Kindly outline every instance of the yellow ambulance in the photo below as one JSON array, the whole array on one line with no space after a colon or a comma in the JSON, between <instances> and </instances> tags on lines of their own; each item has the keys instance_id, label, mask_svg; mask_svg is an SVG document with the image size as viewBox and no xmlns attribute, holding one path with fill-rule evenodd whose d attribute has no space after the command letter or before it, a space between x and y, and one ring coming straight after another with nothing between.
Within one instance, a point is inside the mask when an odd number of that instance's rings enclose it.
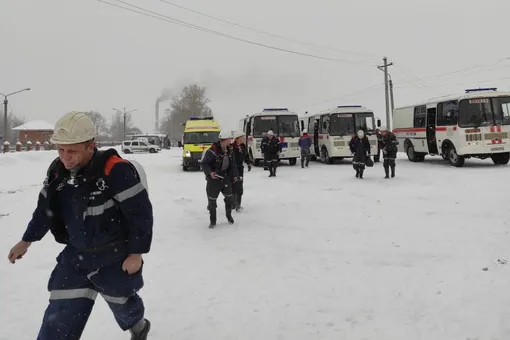
<instances>
[{"instance_id":1,"label":"yellow ambulance","mask_svg":"<svg viewBox=\"0 0 510 340\"><path fill-rule=\"evenodd\" d=\"M183 159L182 166L184 171L187 171L191 168L201 168L201 161L203 153L214 143L219 140L220 127L218 122L212 117L191 117L186 121L181 143L179 141L179 146L183 148L182 155Z\"/></svg>"}]
</instances>

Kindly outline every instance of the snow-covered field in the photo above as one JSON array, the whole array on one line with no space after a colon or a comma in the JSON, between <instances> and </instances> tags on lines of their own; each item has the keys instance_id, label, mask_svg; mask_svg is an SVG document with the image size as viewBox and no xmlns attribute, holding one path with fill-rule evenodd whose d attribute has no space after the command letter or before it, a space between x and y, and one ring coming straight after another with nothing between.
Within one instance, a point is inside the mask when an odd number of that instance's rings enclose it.
<instances>
[{"instance_id":1,"label":"snow-covered field","mask_svg":"<svg viewBox=\"0 0 510 340\"><path fill-rule=\"evenodd\" d=\"M258 167L246 174L244 212L235 215L235 226L225 224L223 205L219 200L219 227L209 231L204 175L199 172L183 173L180 167L180 148L158 154L130 155L146 168L155 216L155 232L152 252L145 257L145 287L141 292L153 327L150 340L217 340L221 339L244 340L302 339L361 340L510 340L510 264L504 264L510 257L509 217L510 213L510 172L508 167L495 167L491 161L468 161L465 168L452 168L435 158L420 164L409 163L401 154L397 164L397 179L384 181L381 163L367 169L364 181L357 180L349 162L332 165L312 163L310 168L281 166L276 178L267 178L267 173ZM50 233L42 242L32 246L24 259L13 266L7 262L8 251L20 238L33 210L47 166L56 152L33 152L16 154L0 154L0 243L4 257L0 264L0 291L2 310L0 314L0 340L35 340L49 295L46 291L47 280L61 246L55 244ZM99 297L82 339L128 340L129 334L119 330L107 305Z\"/></svg>"}]
</instances>

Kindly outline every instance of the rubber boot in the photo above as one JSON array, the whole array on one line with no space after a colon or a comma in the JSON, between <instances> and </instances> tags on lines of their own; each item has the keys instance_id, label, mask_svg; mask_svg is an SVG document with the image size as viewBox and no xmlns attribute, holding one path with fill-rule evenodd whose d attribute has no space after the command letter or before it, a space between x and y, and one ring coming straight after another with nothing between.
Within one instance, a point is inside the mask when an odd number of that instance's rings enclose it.
<instances>
[{"instance_id":1,"label":"rubber boot","mask_svg":"<svg viewBox=\"0 0 510 340\"><path fill-rule=\"evenodd\" d=\"M145 325L141 332L136 332L132 330L130 330L131 336L131 340L147 340L148 338L148 334L150 330L151 326L151 324L149 320L145 319Z\"/></svg>"},{"instance_id":2,"label":"rubber boot","mask_svg":"<svg viewBox=\"0 0 510 340\"><path fill-rule=\"evenodd\" d=\"M385 165L384 167L385 173L385 179L388 179L389 177L389 167Z\"/></svg>"},{"instance_id":3,"label":"rubber boot","mask_svg":"<svg viewBox=\"0 0 510 340\"><path fill-rule=\"evenodd\" d=\"M391 177L394 178L395 176L395 166L393 166L395 165L391 166Z\"/></svg>"},{"instance_id":4,"label":"rubber boot","mask_svg":"<svg viewBox=\"0 0 510 340\"><path fill-rule=\"evenodd\" d=\"M362 179L363 179L363 177L364 169L362 168L360 168L359 173L359 178Z\"/></svg>"},{"instance_id":5,"label":"rubber boot","mask_svg":"<svg viewBox=\"0 0 510 340\"><path fill-rule=\"evenodd\" d=\"M239 212L243 210L242 205L241 207L242 195L239 195L235 198L237 198L237 202L236 211Z\"/></svg>"},{"instance_id":6,"label":"rubber boot","mask_svg":"<svg viewBox=\"0 0 510 340\"><path fill-rule=\"evenodd\" d=\"M232 216L232 206L229 204L227 203L225 204L226 216L229 224L234 224L234 220Z\"/></svg>"},{"instance_id":7,"label":"rubber boot","mask_svg":"<svg viewBox=\"0 0 510 340\"><path fill-rule=\"evenodd\" d=\"M356 176L355 174L356 178L359 178L360 174L360 171L358 167L356 167Z\"/></svg>"},{"instance_id":8,"label":"rubber boot","mask_svg":"<svg viewBox=\"0 0 510 340\"><path fill-rule=\"evenodd\" d=\"M213 229L216 225L217 221L216 209L213 209L209 208L210 216L210 220L209 229Z\"/></svg>"}]
</instances>

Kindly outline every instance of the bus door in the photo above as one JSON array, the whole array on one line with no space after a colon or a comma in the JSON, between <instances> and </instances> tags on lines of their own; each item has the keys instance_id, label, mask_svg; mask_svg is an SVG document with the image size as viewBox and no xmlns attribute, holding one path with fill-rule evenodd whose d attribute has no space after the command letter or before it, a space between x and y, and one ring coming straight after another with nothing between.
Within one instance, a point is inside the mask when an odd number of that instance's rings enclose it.
<instances>
[{"instance_id":1,"label":"bus door","mask_svg":"<svg viewBox=\"0 0 510 340\"><path fill-rule=\"evenodd\" d=\"M438 149L436 135L436 118L437 110L434 106L434 108L428 108L427 111L427 126L426 135L429 153L432 154L438 154Z\"/></svg>"},{"instance_id":2,"label":"bus door","mask_svg":"<svg viewBox=\"0 0 510 340\"><path fill-rule=\"evenodd\" d=\"M319 125L320 127L319 119L315 119L314 125L313 138L314 147L315 155L318 157L320 157L319 138Z\"/></svg>"}]
</instances>

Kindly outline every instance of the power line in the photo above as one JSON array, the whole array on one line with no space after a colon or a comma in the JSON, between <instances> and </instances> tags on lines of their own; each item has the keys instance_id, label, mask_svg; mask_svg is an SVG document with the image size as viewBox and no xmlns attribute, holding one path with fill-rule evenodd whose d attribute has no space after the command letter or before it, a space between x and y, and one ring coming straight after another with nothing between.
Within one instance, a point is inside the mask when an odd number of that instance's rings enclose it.
<instances>
[{"instance_id":1,"label":"power line","mask_svg":"<svg viewBox=\"0 0 510 340\"><path fill-rule=\"evenodd\" d=\"M434 87L445 87L450 86L467 85L471 85L474 83L484 83L496 81L506 80L510 79L510 77L501 77L503 78L499 78L484 80L476 81L464 82L452 84L447 84L437 85ZM405 85L403 86L397 86L396 88L406 88L410 87Z\"/></svg>"},{"instance_id":2,"label":"power line","mask_svg":"<svg viewBox=\"0 0 510 340\"><path fill-rule=\"evenodd\" d=\"M318 102L302 105L296 107L296 109L298 109L306 107L312 107L318 105L327 103L338 100L355 95L365 92L374 90L384 85L382 84L376 84L359 90L336 97L331 98Z\"/></svg>"},{"instance_id":3,"label":"power line","mask_svg":"<svg viewBox=\"0 0 510 340\"><path fill-rule=\"evenodd\" d=\"M367 63L365 62L358 62L347 60L326 57L313 54L304 53L269 45L256 42L212 30L164 15L126 2L121 0L114 0L116 1L132 7L138 9L138 10L118 5L102 0L96 0L96 1L115 7L156 19L189 28L208 33L249 44L274 50L307 57L324 60L343 63L358 64L356 65Z\"/></svg>"},{"instance_id":4,"label":"power line","mask_svg":"<svg viewBox=\"0 0 510 340\"><path fill-rule=\"evenodd\" d=\"M369 54L338 49L326 46L316 44L291 38L280 35L257 29L253 28L231 21L217 17L201 12L192 9L166 0L158 0L164 3L196 14L205 17L225 23L248 30L265 35L270 36L300 44L305 45L321 48L327 49L331 51L339 52L356 55L363 56L371 57L375 57L379 58L379 56Z\"/></svg>"}]
</instances>

